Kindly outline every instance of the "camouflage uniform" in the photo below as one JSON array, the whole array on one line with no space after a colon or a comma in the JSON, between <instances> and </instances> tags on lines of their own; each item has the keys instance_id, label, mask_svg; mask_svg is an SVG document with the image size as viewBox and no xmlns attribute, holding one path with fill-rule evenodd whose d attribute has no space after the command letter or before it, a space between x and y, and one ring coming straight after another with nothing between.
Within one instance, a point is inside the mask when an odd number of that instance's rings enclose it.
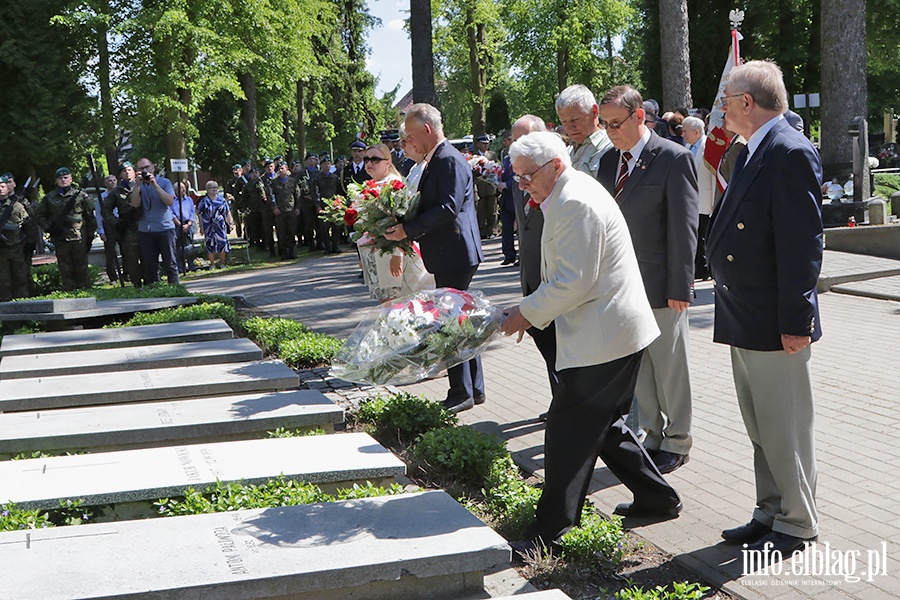
<instances>
[{"instance_id":1,"label":"camouflage uniform","mask_svg":"<svg viewBox=\"0 0 900 600\"><path fill-rule=\"evenodd\" d=\"M242 192L245 185L245 180L241 177L233 177L224 185L224 197L228 201L235 225L235 232L238 238L244 237L243 218L246 211L245 199Z\"/></svg>"},{"instance_id":2,"label":"camouflage uniform","mask_svg":"<svg viewBox=\"0 0 900 600\"><path fill-rule=\"evenodd\" d=\"M271 181L266 175L262 175L257 179L246 185L244 191L248 201L248 207L253 218L254 225L258 225L260 229L257 234L262 246L269 251L271 256L275 256L273 233L274 221L274 214L272 210L272 200Z\"/></svg>"},{"instance_id":3,"label":"camouflage uniform","mask_svg":"<svg viewBox=\"0 0 900 600\"><path fill-rule=\"evenodd\" d=\"M96 228L96 222L93 203L83 191L75 187L71 187L63 193L58 188L45 195L35 210L35 220L49 234L54 245L64 290L86 289L91 286L88 269L88 253ZM74 196L74 201L71 209L67 214L63 213Z\"/></svg>"},{"instance_id":4,"label":"camouflage uniform","mask_svg":"<svg viewBox=\"0 0 900 600\"><path fill-rule=\"evenodd\" d=\"M272 180L270 186L273 197L273 202L270 210L278 209L281 214L274 215L276 232L278 243L278 257L285 259L294 258L294 236L297 226L297 220L295 212L298 208L298 204L300 200L300 191L297 180L289 175L283 183L279 177Z\"/></svg>"},{"instance_id":5,"label":"camouflage uniform","mask_svg":"<svg viewBox=\"0 0 900 600\"><path fill-rule=\"evenodd\" d=\"M140 257L138 229L138 222L143 211L142 207L133 208L130 198L132 186L129 182L123 181L105 197L101 210L105 231L114 235L122 256L124 276L137 288L142 287L142 268L140 262Z\"/></svg>"},{"instance_id":6,"label":"camouflage uniform","mask_svg":"<svg viewBox=\"0 0 900 600\"><path fill-rule=\"evenodd\" d=\"M14 298L20 298L29 296L28 278L30 273L30 258L26 261L24 250L25 238L24 230L28 227L29 215L25 205L12 195L4 199L0 200L0 216L4 215L12 203L10 215L2 227L0 242L0 301L8 301Z\"/></svg>"}]
</instances>

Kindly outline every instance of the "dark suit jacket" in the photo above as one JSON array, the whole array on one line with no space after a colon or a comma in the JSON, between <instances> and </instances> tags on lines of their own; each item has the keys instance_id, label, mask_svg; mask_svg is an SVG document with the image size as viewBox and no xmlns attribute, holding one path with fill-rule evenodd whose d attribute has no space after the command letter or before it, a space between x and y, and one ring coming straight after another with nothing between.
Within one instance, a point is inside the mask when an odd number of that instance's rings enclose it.
<instances>
[{"instance_id":1,"label":"dark suit jacket","mask_svg":"<svg viewBox=\"0 0 900 600\"><path fill-rule=\"evenodd\" d=\"M501 163L503 167L503 171L500 180L506 184L506 188L500 193L499 200L499 206L500 210L512 213L516 210L513 201L513 189L518 187L517 183L514 179L514 174L508 154L502 159Z\"/></svg>"},{"instance_id":2,"label":"dark suit jacket","mask_svg":"<svg viewBox=\"0 0 900 600\"><path fill-rule=\"evenodd\" d=\"M697 175L692 154L689 150L652 133L619 198L619 205L628 225L649 301L653 308L668 307L668 299L691 302L693 298L694 261L696 249L699 216ZM597 178L613 196L621 158L621 152L609 151L601 159Z\"/></svg>"},{"instance_id":3,"label":"dark suit jacket","mask_svg":"<svg viewBox=\"0 0 900 600\"><path fill-rule=\"evenodd\" d=\"M472 170L464 158L448 141L444 140L438 146L423 173L418 187L421 197L418 217L403 224L409 239L419 240L423 261L427 270L432 273L462 270L479 264L483 259L480 237L475 209Z\"/></svg>"},{"instance_id":4,"label":"dark suit jacket","mask_svg":"<svg viewBox=\"0 0 900 600\"><path fill-rule=\"evenodd\" d=\"M543 214L539 208L531 208L526 212L525 207L528 199L525 193L514 182L512 190L512 199L515 210L519 244L520 280L523 296L528 296L541 285L541 239L544 221Z\"/></svg>"},{"instance_id":5,"label":"dark suit jacket","mask_svg":"<svg viewBox=\"0 0 900 600\"><path fill-rule=\"evenodd\" d=\"M344 168L341 175L341 188L342 194L346 195L348 186L351 183L363 184L367 181L371 179L371 177L367 172L364 167L358 172L354 174L354 168L351 160Z\"/></svg>"},{"instance_id":6,"label":"dark suit jacket","mask_svg":"<svg viewBox=\"0 0 900 600\"><path fill-rule=\"evenodd\" d=\"M821 159L812 144L783 119L773 127L749 161L731 182L711 217L707 241L707 254L711 273L716 283L714 341L752 350L767 351L782 350L781 335L811 336L813 342L821 338L816 289L823 254L823 230L820 205L822 176Z\"/></svg>"}]
</instances>

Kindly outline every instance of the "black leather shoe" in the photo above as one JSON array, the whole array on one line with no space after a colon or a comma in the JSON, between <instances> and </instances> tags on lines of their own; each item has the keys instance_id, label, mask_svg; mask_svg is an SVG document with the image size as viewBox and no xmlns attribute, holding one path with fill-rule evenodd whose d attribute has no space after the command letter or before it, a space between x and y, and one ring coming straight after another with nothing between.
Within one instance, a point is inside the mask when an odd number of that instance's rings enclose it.
<instances>
[{"instance_id":1,"label":"black leather shoe","mask_svg":"<svg viewBox=\"0 0 900 600\"><path fill-rule=\"evenodd\" d=\"M519 562L523 562L526 560L533 560L542 556L546 549L546 547L542 542L540 537L535 537L530 539L508 542L513 551L513 560Z\"/></svg>"},{"instance_id":2,"label":"black leather shoe","mask_svg":"<svg viewBox=\"0 0 900 600\"><path fill-rule=\"evenodd\" d=\"M505 259L501 262L501 266L505 266L512 265L515 261L515 259L503 258Z\"/></svg>"},{"instance_id":3,"label":"black leather shoe","mask_svg":"<svg viewBox=\"0 0 900 600\"><path fill-rule=\"evenodd\" d=\"M679 502L674 506L666 508L647 507L634 502L630 503L624 503L617 505L613 512L614 514L628 518L640 518L669 519L676 518L683 508L683 504Z\"/></svg>"},{"instance_id":4,"label":"black leather shoe","mask_svg":"<svg viewBox=\"0 0 900 600\"><path fill-rule=\"evenodd\" d=\"M474 398L470 397L463 400L453 401L449 399L442 401L444 408L450 412L455 414L473 408L475 404Z\"/></svg>"},{"instance_id":5,"label":"black leather shoe","mask_svg":"<svg viewBox=\"0 0 900 600\"><path fill-rule=\"evenodd\" d=\"M771 531L771 527L764 524L756 519L752 519L749 523L734 528L723 530L721 534L722 538L728 543L733 544L751 544L757 541Z\"/></svg>"},{"instance_id":6,"label":"black leather shoe","mask_svg":"<svg viewBox=\"0 0 900 600\"><path fill-rule=\"evenodd\" d=\"M546 422L548 417L549 412L545 412L543 413L542 413L538 416L538 420L542 422Z\"/></svg>"},{"instance_id":7,"label":"black leather shoe","mask_svg":"<svg viewBox=\"0 0 900 600\"><path fill-rule=\"evenodd\" d=\"M770 531L754 543L749 545L747 550L760 551L765 555L766 549L771 560L774 554L776 561L779 557L782 559L786 559L793 555L794 553L805 549L805 544L809 542L813 542L817 540L816 536L809 538L801 538L774 531ZM776 550L779 554L775 554Z\"/></svg>"},{"instance_id":8,"label":"black leather shoe","mask_svg":"<svg viewBox=\"0 0 900 600\"><path fill-rule=\"evenodd\" d=\"M685 454L678 454L666 451L658 450L652 457L653 460L661 474L667 474L674 471L689 461L689 456Z\"/></svg>"},{"instance_id":9,"label":"black leather shoe","mask_svg":"<svg viewBox=\"0 0 900 600\"><path fill-rule=\"evenodd\" d=\"M486 400L486 396L484 393L478 394L480 393L476 393L473 398L474 400L474 404L477 405L484 404Z\"/></svg>"}]
</instances>

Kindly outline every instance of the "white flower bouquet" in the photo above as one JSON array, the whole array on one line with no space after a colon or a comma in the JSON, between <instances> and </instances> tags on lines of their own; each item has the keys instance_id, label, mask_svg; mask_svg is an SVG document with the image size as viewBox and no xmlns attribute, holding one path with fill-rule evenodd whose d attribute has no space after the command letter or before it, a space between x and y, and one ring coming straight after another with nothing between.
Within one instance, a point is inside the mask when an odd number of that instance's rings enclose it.
<instances>
[{"instance_id":1,"label":"white flower bouquet","mask_svg":"<svg viewBox=\"0 0 900 600\"><path fill-rule=\"evenodd\" d=\"M377 385L391 384L398 385L413 383L437 375L443 370L469 360L482 352L498 334L504 318L502 311L488 302L480 291L466 292L447 287L434 290L426 290L400 299L391 305L371 310L353 332L332 361L332 375L348 381Z\"/></svg>"}]
</instances>

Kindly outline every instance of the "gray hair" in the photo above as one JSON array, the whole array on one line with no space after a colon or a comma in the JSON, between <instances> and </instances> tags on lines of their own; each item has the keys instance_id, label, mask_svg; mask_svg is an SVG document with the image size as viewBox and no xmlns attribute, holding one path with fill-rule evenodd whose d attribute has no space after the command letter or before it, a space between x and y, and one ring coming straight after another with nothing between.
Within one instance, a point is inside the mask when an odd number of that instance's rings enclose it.
<instances>
[{"instance_id":1,"label":"gray hair","mask_svg":"<svg viewBox=\"0 0 900 600\"><path fill-rule=\"evenodd\" d=\"M682 123L683 129L689 129L693 131L699 131L701 135L705 133L705 124L703 120L699 118L693 116L689 116L684 119Z\"/></svg>"},{"instance_id":2,"label":"gray hair","mask_svg":"<svg viewBox=\"0 0 900 600\"><path fill-rule=\"evenodd\" d=\"M442 134L443 131L440 111L432 105L425 103L415 103L406 111L406 118L413 118L419 123L427 125L431 127L432 131Z\"/></svg>"},{"instance_id":3,"label":"gray hair","mask_svg":"<svg viewBox=\"0 0 900 600\"><path fill-rule=\"evenodd\" d=\"M526 114L519 118L513 125L513 129L521 128L526 130L526 133L529 133L539 131L547 131L546 125L542 118L538 116L530 114Z\"/></svg>"},{"instance_id":4,"label":"gray hair","mask_svg":"<svg viewBox=\"0 0 900 600\"><path fill-rule=\"evenodd\" d=\"M509 151L510 160L514 161L521 157L530 160L537 165L542 165L556 158L560 158L565 167L571 167L571 160L566 145L558 134L546 131L536 131L521 137L510 146Z\"/></svg>"},{"instance_id":5,"label":"gray hair","mask_svg":"<svg viewBox=\"0 0 900 600\"><path fill-rule=\"evenodd\" d=\"M558 112L561 109L576 106L586 115L592 111L593 106L597 104L595 97L589 88L581 84L575 84L564 89L558 96L555 103L555 107Z\"/></svg>"},{"instance_id":6,"label":"gray hair","mask_svg":"<svg viewBox=\"0 0 900 600\"><path fill-rule=\"evenodd\" d=\"M788 109L787 94L781 69L774 62L757 60L748 62L733 68L729 78L728 87L732 93L748 93L759 107L765 110L783 113Z\"/></svg>"}]
</instances>

